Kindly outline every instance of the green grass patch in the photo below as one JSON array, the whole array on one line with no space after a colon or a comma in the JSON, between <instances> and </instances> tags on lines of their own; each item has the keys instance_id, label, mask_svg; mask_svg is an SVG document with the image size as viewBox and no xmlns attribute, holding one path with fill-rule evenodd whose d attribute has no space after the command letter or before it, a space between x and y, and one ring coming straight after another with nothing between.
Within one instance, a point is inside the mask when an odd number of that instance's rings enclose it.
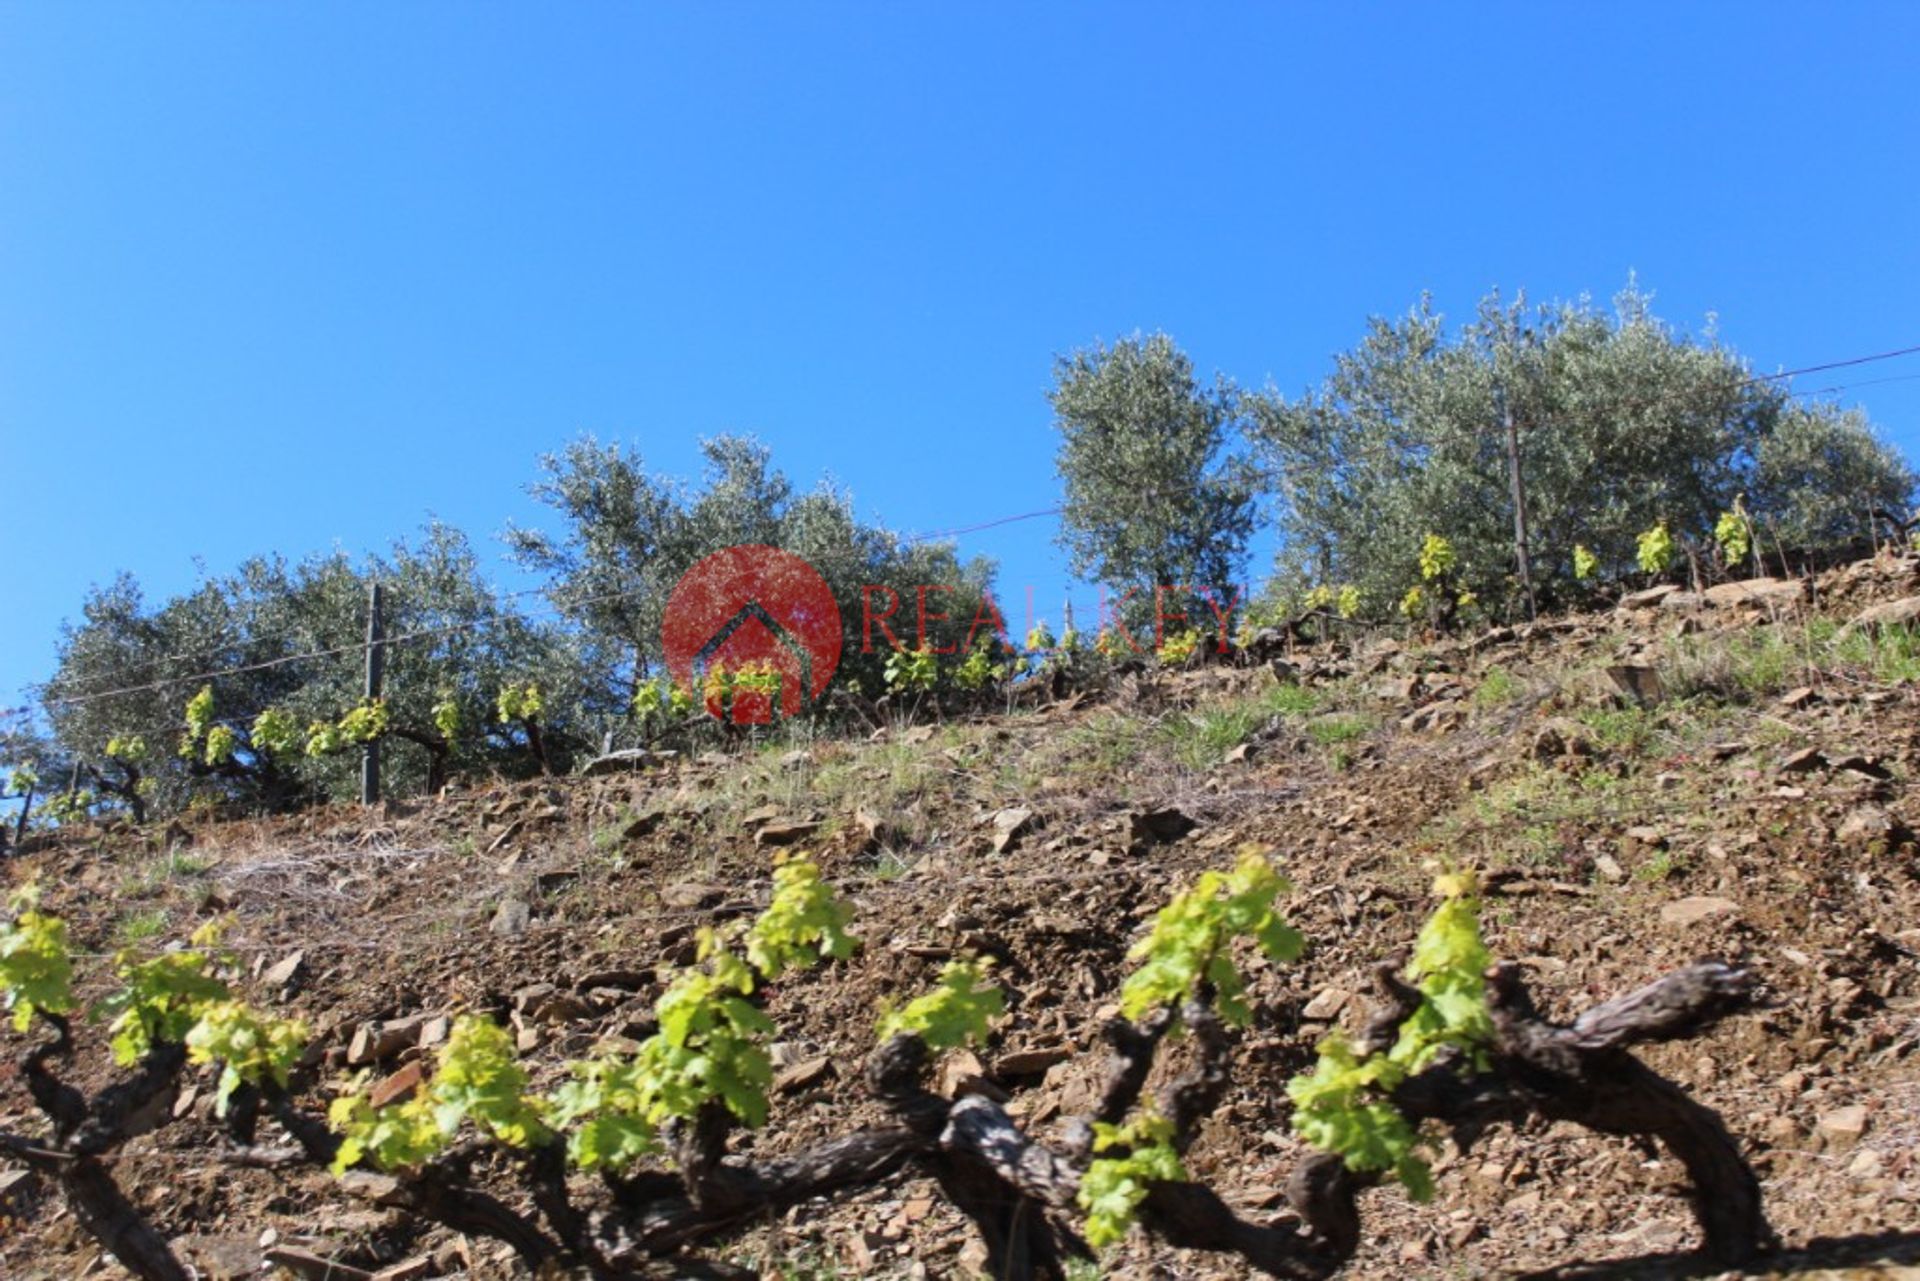
<instances>
[{"instance_id":1,"label":"green grass patch","mask_svg":"<svg viewBox=\"0 0 1920 1281\"><path fill-rule=\"evenodd\" d=\"M1472 702L1477 709L1485 710L1508 704L1516 700L1524 690L1523 683L1508 669L1498 664L1488 668L1472 696Z\"/></svg>"},{"instance_id":2,"label":"green grass patch","mask_svg":"<svg viewBox=\"0 0 1920 1281\"><path fill-rule=\"evenodd\" d=\"M133 947L162 935L168 928L170 917L168 910L162 907L155 907L128 914L121 918L116 927L116 937L122 947Z\"/></svg>"}]
</instances>

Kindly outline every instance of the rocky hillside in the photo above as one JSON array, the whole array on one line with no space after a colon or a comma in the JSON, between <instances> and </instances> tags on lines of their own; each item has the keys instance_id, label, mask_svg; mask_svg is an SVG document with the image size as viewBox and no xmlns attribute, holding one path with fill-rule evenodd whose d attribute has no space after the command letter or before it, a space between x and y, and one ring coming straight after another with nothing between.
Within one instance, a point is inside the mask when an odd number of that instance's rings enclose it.
<instances>
[{"instance_id":1,"label":"rocky hillside","mask_svg":"<svg viewBox=\"0 0 1920 1281\"><path fill-rule=\"evenodd\" d=\"M1520 963L1549 1015L1565 1016L1708 955L1752 970L1756 999L1701 1038L1641 1048L1643 1059L1722 1115L1760 1174L1769 1217L1789 1251L1768 1266L1782 1275L1893 1276L1920 1257L1920 919L1913 783L1920 756L1920 560L1881 558L1801 581L1644 593L1615 610L1415 647L1365 635L1263 665L1131 678L1123 688L961 723L895 726L864 741L790 739L604 775L267 821L179 821L154 830L73 833L6 866L72 924L77 952L155 949L224 913L254 1001L307 1019L333 1076L364 1070L399 1087L466 1010L507 1018L538 1085L599 1046L649 1035L664 968L692 960L696 929L766 902L772 850L807 848L856 908L857 955L775 985L766 1010L779 1026L774 1115L744 1148L783 1152L881 1118L858 1083L880 1003L922 992L952 955L990 955L1010 1001L990 1047L940 1065L942 1086L987 1092L1041 1135L1092 1106L1105 1069L1098 1025L1112 1013L1129 946L1172 892L1250 841L1269 845L1295 888L1286 913L1311 942L1300 962L1253 969L1254 1023L1235 1045L1231 1085L1188 1157L1188 1169L1250 1218L1276 1212L1303 1147L1290 1130L1286 1087L1329 1027L1366 1018L1373 965L1406 949L1427 910L1432 867L1444 862L1481 871L1488 945ZM1493 1130L1466 1154L1437 1145L1438 1196L1422 1206L1391 1185L1366 1194L1366 1237L1346 1276L1459 1277L1561 1269L1558 1275L1687 1275L1695 1231L1679 1166L1662 1153L1560 1124ZM525 1276L510 1251L345 1195L324 1170L236 1164L211 1120L212 1079L191 1077L165 1124L124 1147L112 1170L181 1257L209 1277L298 1276ZM969 1225L930 1182L902 1174L873 1190L785 1211L699 1254L713 1273L794 1277L977 1275L984 1256ZM0 1162L0 1269L19 1278L117 1275L48 1182ZM1136 1232L1085 1276L1240 1277L1239 1259L1159 1247ZM0 1067L0 1130L34 1136L44 1126L12 1066ZM80 1026L76 1071L89 1087L109 1078L100 1028ZM103 991L97 965L82 964L86 996Z\"/></svg>"}]
</instances>

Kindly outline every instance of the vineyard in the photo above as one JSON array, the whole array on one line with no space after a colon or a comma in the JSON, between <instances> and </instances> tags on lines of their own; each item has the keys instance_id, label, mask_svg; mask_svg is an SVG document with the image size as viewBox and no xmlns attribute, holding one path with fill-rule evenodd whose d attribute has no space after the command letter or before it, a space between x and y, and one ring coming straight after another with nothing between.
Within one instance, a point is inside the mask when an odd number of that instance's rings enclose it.
<instances>
[{"instance_id":1,"label":"vineyard","mask_svg":"<svg viewBox=\"0 0 1920 1281\"><path fill-rule=\"evenodd\" d=\"M1014 701L986 648L955 663L993 697L920 703L865 733L716 735L589 773L456 782L438 795L264 817L71 818L11 858L0 976L13 1016L0 1096L0 1264L12 1275L383 1277L963 1275L1017 1277L1793 1274L1838 1266L1889 1277L1919 1258L1919 896L1906 781L1920 765L1920 560L1895 555L1704 599L1663 588L1606 613L1408 643L1365 632L1296 637L1262 664L1210 665L1188 640L1093 684L1030 679ZM224 725L210 694L185 709L187 751L206 766L341 752L390 731L378 705ZM538 755L539 689L507 683L488 712ZM1448 548L1428 545L1410 617L1459 599ZM887 681L898 694L930 690L924 657L900 653ZM696 710L658 685L634 706L677 721ZM778 697L752 673L707 698Z\"/></svg>"}]
</instances>

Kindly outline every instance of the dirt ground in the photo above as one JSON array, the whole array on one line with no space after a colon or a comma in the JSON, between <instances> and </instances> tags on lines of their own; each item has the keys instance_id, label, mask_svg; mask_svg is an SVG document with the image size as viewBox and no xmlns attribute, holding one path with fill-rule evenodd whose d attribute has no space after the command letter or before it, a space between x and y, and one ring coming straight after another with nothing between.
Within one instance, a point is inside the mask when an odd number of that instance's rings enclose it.
<instances>
[{"instance_id":1,"label":"dirt ground","mask_svg":"<svg viewBox=\"0 0 1920 1281\"><path fill-rule=\"evenodd\" d=\"M1809 602L1776 598L1675 610L1668 601L1416 648L1369 640L1298 654L1288 682L1266 668L1202 668L1048 708L858 738L749 744L620 776L501 786L383 808L70 835L5 867L9 880L40 879L46 908L69 918L93 997L106 958L122 945L155 948L226 912L252 1000L306 1018L341 1076L361 1028L399 1024L379 1073L424 1054L409 1018L480 1010L511 1018L538 1085L613 1038L645 1037L666 969L690 959L695 928L765 902L773 826L811 850L857 910L858 955L775 985L767 1010L781 1027L774 1118L741 1149L785 1151L880 1119L857 1085L880 1003L921 992L952 954L992 955L1010 1007L991 1047L945 1072L983 1074L1042 1135L1090 1104L1104 1063L1094 1035L1126 972L1126 949L1170 893L1247 842L1266 843L1295 886L1287 914L1312 944L1298 964L1252 966L1255 1023L1237 1041L1233 1089L1190 1156L1189 1168L1247 1214L1278 1213L1287 1173L1305 1151L1290 1131L1285 1087L1331 1024L1364 1018L1368 967L1412 942L1438 862L1477 866L1488 886L1483 923L1494 954L1521 960L1542 1003L1562 1017L1707 955L1752 968L1760 999L1699 1040L1646 1048L1643 1058L1722 1114L1761 1174L1770 1219L1790 1250L1760 1275L1920 1277L1920 894L1910 786L1920 771L1920 669L1908 631L1835 630L1868 606L1920 593L1920 562L1888 558L1826 574ZM1393 1185L1366 1194L1366 1242L1346 1276L1460 1278L1535 1272L1620 1277L1687 1275L1695 1230L1675 1161L1624 1142L1557 1126L1489 1134L1466 1155L1436 1144L1437 1199L1417 1206ZM293 1245L367 1270L424 1258L419 1275L524 1276L506 1251L344 1197L324 1170L237 1168L223 1158L207 1079L197 1078L168 1125L127 1145L114 1172L185 1258L209 1277L262 1276L266 1247ZM778 1277L974 1275L981 1255L968 1226L927 1181L903 1178L864 1194L795 1209L702 1256ZM0 1174L0 1273L21 1277L120 1276L48 1187ZM1164 1249L1136 1234L1087 1274L1120 1278L1244 1276L1238 1260ZM11 1062L0 1067L0 1129L40 1132ZM109 1076L100 1028L82 1028L75 1072L89 1086ZM1175 808L1195 824L1177 839L1154 839L1134 816ZM1662 685L1645 706L1621 692L1649 670Z\"/></svg>"}]
</instances>

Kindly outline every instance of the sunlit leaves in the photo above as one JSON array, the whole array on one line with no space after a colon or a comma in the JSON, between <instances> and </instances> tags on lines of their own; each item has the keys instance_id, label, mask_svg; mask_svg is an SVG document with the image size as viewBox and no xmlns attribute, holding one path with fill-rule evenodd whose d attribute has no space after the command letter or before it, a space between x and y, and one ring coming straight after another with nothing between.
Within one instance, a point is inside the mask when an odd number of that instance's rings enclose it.
<instances>
[{"instance_id":1,"label":"sunlit leaves","mask_svg":"<svg viewBox=\"0 0 1920 1281\"><path fill-rule=\"evenodd\" d=\"M263 1016L238 1000L213 1000L200 1007L198 1020L185 1035L190 1062L222 1064L216 1097L216 1110L224 1116L232 1092L243 1083L257 1085L269 1082L285 1089L291 1069L303 1050L307 1032L304 1023Z\"/></svg>"},{"instance_id":2,"label":"sunlit leaves","mask_svg":"<svg viewBox=\"0 0 1920 1281\"><path fill-rule=\"evenodd\" d=\"M1455 568L1457 561L1455 549L1449 540L1435 533L1427 533L1419 555L1418 564L1421 579L1426 582L1434 582Z\"/></svg>"},{"instance_id":3,"label":"sunlit leaves","mask_svg":"<svg viewBox=\"0 0 1920 1281\"><path fill-rule=\"evenodd\" d=\"M0 925L0 985L16 1031L26 1031L37 1012L64 1013L75 1007L71 989L72 967L65 921L37 911L38 892L30 885L14 893L9 900L13 918Z\"/></svg>"},{"instance_id":4,"label":"sunlit leaves","mask_svg":"<svg viewBox=\"0 0 1920 1281\"><path fill-rule=\"evenodd\" d=\"M937 663L935 655L930 647L923 645L910 650L902 648L894 650L888 658L883 672L889 691L919 693L931 690L937 678Z\"/></svg>"},{"instance_id":5,"label":"sunlit leaves","mask_svg":"<svg viewBox=\"0 0 1920 1281\"><path fill-rule=\"evenodd\" d=\"M1137 1210L1155 1182L1183 1182L1188 1176L1172 1143L1174 1137L1172 1123L1154 1113L1143 1114L1124 1127L1095 1122L1094 1157L1082 1179L1076 1201L1087 1214L1085 1240L1097 1250L1122 1240L1135 1220Z\"/></svg>"},{"instance_id":6,"label":"sunlit leaves","mask_svg":"<svg viewBox=\"0 0 1920 1281\"><path fill-rule=\"evenodd\" d=\"M254 748L272 755L285 755L293 753L303 745L295 717L283 710L271 707L264 710L256 717L250 732L250 738Z\"/></svg>"},{"instance_id":7,"label":"sunlit leaves","mask_svg":"<svg viewBox=\"0 0 1920 1281\"><path fill-rule=\"evenodd\" d=\"M550 1141L552 1132L543 1118L541 1104L526 1093L527 1075L516 1059L510 1034L487 1018L469 1015L456 1019L429 1087L406 1101L375 1108L363 1089L338 1097L329 1109L329 1122L343 1137L333 1168L336 1175L365 1159L382 1169L415 1169L443 1150L466 1122L507 1146L526 1147Z\"/></svg>"},{"instance_id":8,"label":"sunlit leaves","mask_svg":"<svg viewBox=\"0 0 1920 1281\"><path fill-rule=\"evenodd\" d=\"M983 1043L989 1035L992 1021L1005 1012L1005 994L999 987L985 984L986 968L982 963L970 960L951 961L944 966L937 987L911 1000L899 1009L884 1011L876 1029L882 1039L905 1033L917 1035L935 1052L964 1045Z\"/></svg>"},{"instance_id":9,"label":"sunlit leaves","mask_svg":"<svg viewBox=\"0 0 1920 1281\"><path fill-rule=\"evenodd\" d=\"M1321 1150L1338 1153L1353 1170L1387 1172L1400 1180L1416 1200L1426 1200L1432 1193L1431 1171L1417 1153L1419 1132L1392 1102L1392 1092L1411 1074L1422 1070L1444 1050L1459 1052L1469 1066L1482 1067L1493 1035L1483 976L1490 959L1479 932L1477 886L1469 873L1451 873L1437 878L1435 890L1442 900L1417 939L1408 975L1417 982L1422 998L1388 1051L1361 1058L1338 1029L1320 1042L1315 1069L1288 1082L1295 1131Z\"/></svg>"},{"instance_id":10,"label":"sunlit leaves","mask_svg":"<svg viewBox=\"0 0 1920 1281\"><path fill-rule=\"evenodd\" d=\"M539 684L531 682L505 684L500 690L495 703L499 721L504 724L538 718L544 710L544 702Z\"/></svg>"},{"instance_id":11,"label":"sunlit leaves","mask_svg":"<svg viewBox=\"0 0 1920 1281\"><path fill-rule=\"evenodd\" d=\"M777 978L787 969L810 967L824 956L841 960L853 954L858 942L845 930L852 913L850 906L836 896L822 879L817 864L806 858L784 858L777 862L773 870L774 888L770 905L746 932L745 945L747 959L768 981Z\"/></svg>"},{"instance_id":12,"label":"sunlit leaves","mask_svg":"<svg viewBox=\"0 0 1920 1281\"><path fill-rule=\"evenodd\" d=\"M1298 958L1305 940L1272 910L1275 898L1291 887L1272 867L1261 849L1248 847L1231 873L1207 872L1157 914L1149 935L1130 950L1129 958L1142 962L1121 989L1121 1011L1133 1019L1159 1007L1177 1007L1197 996L1203 983L1211 986L1218 1011L1229 1022L1244 1024L1251 1015L1244 999L1244 983L1230 956L1231 944L1239 936L1251 937L1272 959L1286 961Z\"/></svg>"},{"instance_id":13,"label":"sunlit leaves","mask_svg":"<svg viewBox=\"0 0 1920 1281\"><path fill-rule=\"evenodd\" d=\"M1636 561L1643 571L1650 574L1662 573L1672 566L1676 553L1676 545L1672 534L1665 524L1661 523L1639 534L1636 546Z\"/></svg>"},{"instance_id":14,"label":"sunlit leaves","mask_svg":"<svg viewBox=\"0 0 1920 1281\"><path fill-rule=\"evenodd\" d=\"M110 1019L110 1044L116 1064L130 1067L159 1043L180 1043L196 1023L205 1004L230 998L229 986L212 972L214 961L204 951L192 949L164 952L144 960L125 950L116 957L115 967L124 987L99 1003L93 1014Z\"/></svg>"}]
</instances>

